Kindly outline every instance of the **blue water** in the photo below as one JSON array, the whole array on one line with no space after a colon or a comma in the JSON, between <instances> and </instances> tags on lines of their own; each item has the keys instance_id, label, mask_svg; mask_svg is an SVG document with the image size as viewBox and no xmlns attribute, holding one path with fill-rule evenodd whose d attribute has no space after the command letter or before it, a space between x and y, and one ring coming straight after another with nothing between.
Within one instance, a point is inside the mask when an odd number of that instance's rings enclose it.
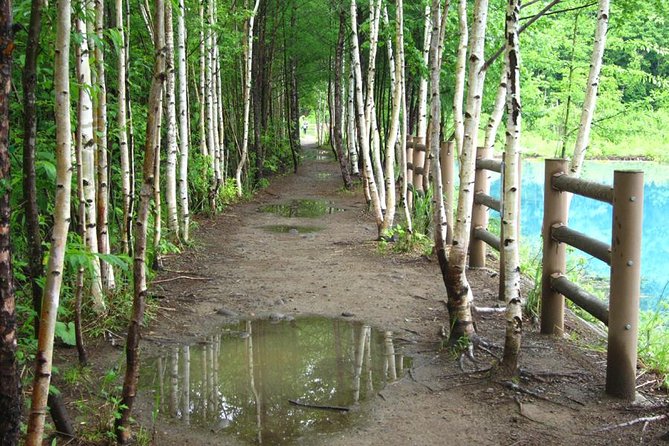
<instances>
[{"instance_id":1,"label":"blue water","mask_svg":"<svg viewBox=\"0 0 669 446\"><path fill-rule=\"evenodd\" d=\"M644 170L644 203L641 266L642 281L641 286L642 299L641 303L642 309L653 309L658 307L662 301L669 301L669 226L665 219L669 219L669 166L646 162L631 162L587 161L581 178L607 184L613 184L613 170ZM544 162L536 160L523 161L521 211L521 236L537 253L541 245L541 229L543 214L543 194ZM570 206L569 227L609 244L611 244L611 234L612 206L607 204L575 195ZM569 254L568 262L583 261L589 274L608 278L610 270L607 264L584 253L575 250ZM499 196L499 175L493 173L491 192L493 196Z\"/></svg>"}]
</instances>

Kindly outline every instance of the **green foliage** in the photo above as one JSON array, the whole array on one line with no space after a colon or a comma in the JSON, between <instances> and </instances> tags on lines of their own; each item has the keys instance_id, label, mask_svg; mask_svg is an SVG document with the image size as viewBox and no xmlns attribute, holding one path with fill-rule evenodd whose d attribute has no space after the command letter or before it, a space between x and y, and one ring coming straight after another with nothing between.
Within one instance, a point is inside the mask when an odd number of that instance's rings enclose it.
<instances>
[{"instance_id":1,"label":"green foliage","mask_svg":"<svg viewBox=\"0 0 669 446\"><path fill-rule=\"evenodd\" d=\"M55 336L68 346L76 346L75 327L73 322L65 323L57 320L55 328Z\"/></svg>"},{"instance_id":2,"label":"green foliage","mask_svg":"<svg viewBox=\"0 0 669 446\"><path fill-rule=\"evenodd\" d=\"M434 213L432 195L432 188L428 188L427 192L424 195L412 190L414 200L413 227L414 232L427 235L429 233L434 217Z\"/></svg>"},{"instance_id":3,"label":"green foliage","mask_svg":"<svg viewBox=\"0 0 669 446\"><path fill-rule=\"evenodd\" d=\"M640 321L638 345L638 353L644 366L650 370L659 373L662 379L662 385L665 389L669 389L669 303L663 298L658 301L656 308L650 310L642 311L640 315Z\"/></svg>"},{"instance_id":4,"label":"green foliage","mask_svg":"<svg viewBox=\"0 0 669 446\"><path fill-rule=\"evenodd\" d=\"M406 228L400 225L398 225L389 230L379 242L378 247L381 253L389 252L402 253L415 253L423 255L430 255L433 248L433 240L426 235L418 232L414 230L412 233L406 230Z\"/></svg>"}]
</instances>

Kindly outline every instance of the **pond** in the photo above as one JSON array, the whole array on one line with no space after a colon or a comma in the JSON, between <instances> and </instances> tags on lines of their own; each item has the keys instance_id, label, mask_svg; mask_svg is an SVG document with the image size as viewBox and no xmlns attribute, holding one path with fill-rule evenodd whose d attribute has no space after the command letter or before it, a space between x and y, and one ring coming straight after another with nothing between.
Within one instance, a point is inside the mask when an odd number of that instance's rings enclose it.
<instances>
[{"instance_id":1,"label":"pond","mask_svg":"<svg viewBox=\"0 0 669 446\"><path fill-rule=\"evenodd\" d=\"M666 296L669 291L669 227L664 219L669 218L669 166L648 162L602 161L586 161L581 178L602 183L612 184L614 170L644 170L644 204L641 267L642 282L641 287L642 296L641 305L643 309L655 309ZM532 247L534 252L538 252L541 245L541 229L543 214L543 196L544 164L543 160L525 160L522 168L521 235ZM576 230L606 243L611 244L611 231L612 205L578 196L574 196L570 207L569 226ZM569 253L569 263L582 262L587 271L594 276L609 277L609 266L603 262L579 251ZM495 174L494 181L491 188L491 194L496 197L499 193L499 176Z\"/></svg>"},{"instance_id":2,"label":"pond","mask_svg":"<svg viewBox=\"0 0 669 446\"><path fill-rule=\"evenodd\" d=\"M196 345L175 346L163 356L148 361L142 373L142 389L151 393L159 416L170 418L194 427L218 434L221 444L225 443L224 436L230 435L247 444L278 445L306 441L314 435L336 432L361 421L364 414L360 402L373 397L388 383L398 379L412 362L394 344L391 332L377 330L360 322L314 316L291 318L282 316L279 321L275 318L246 320L227 325Z\"/></svg>"}]
</instances>

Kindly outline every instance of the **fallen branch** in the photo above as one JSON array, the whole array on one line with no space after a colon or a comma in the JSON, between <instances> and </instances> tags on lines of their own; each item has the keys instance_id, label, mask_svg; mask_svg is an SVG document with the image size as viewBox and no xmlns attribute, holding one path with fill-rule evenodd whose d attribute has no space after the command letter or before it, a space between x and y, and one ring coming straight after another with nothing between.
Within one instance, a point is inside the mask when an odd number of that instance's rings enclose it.
<instances>
[{"instance_id":1,"label":"fallen branch","mask_svg":"<svg viewBox=\"0 0 669 446\"><path fill-rule=\"evenodd\" d=\"M591 432L598 433L620 428L629 427L639 423L648 423L663 420L669 418L669 414L662 414L664 415L659 415L647 417L642 417L631 420L630 421L614 425L604 427Z\"/></svg>"},{"instance_id":2,"label":"fallen branch","mask_svg":"<svg viewBox=\"0 0 669 446\"><path fill-rule=\"evenodd\" d=\"M288 400L290 403L299 407L312 408L312 409L327 410L346 412L350 411L350 407L337 406L325 405L319 405L301 402L297 400Z\"/></svg>"},{"instance_id":3,"label":"fallen branch","mask_svg":"<svg viewBox=\"0 0 669 446\"><path fill-rule=\"evenodd\" d=\"M185 279L186 280L202 280L206 281L211 280L211 278L203 277L199 277L185 276L181 275L176 277L166 279L156 280L153 281L152 284L157 284L169 282L177 280Z\"/></svg>"}]
</instances>

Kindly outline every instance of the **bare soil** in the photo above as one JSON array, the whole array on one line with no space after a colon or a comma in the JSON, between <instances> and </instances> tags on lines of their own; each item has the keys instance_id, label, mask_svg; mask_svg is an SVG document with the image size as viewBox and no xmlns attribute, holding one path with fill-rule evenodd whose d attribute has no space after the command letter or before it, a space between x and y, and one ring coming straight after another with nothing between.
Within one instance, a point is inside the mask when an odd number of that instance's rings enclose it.
<instances>
[{"instance_id":1,"label":"bare soil","mask_svg":"<svg viewBox=\"0 0 669 446\"><path fill-rule=\"evenodd\" d=\"M649 390L654 384L651 376L638 378L648 402L644 407L609 398L604 393L606 356L587 347L600 342L583 324L569 317L567 336L560 338L541 336L535 323L526 320L521 363L528 374L511 385L477 370L488 367L502 351L504 322L501 314L479 314L477 324L479 334L494 345L486 351L476 350L477 364L458 361L457 355L444 348L440 333L447 318L444 302L446 295L435 258L412 254L381 253L375 241L377 229L360 192L343 192L336 162L305 161L297 174L272 178L271 185L247 202L230 207L219 217L198 221L194 248L165 258L165 269L150 290L161 306L155 320L145 330L142 344L145 358L166 344L199 340L221 324L222 319L217 310L224 308L247 316L275 312L294 315L311 314L339 317L345 312L380 329L391 330L404 341L404 353L413 357L413 369L365 404L369 414L364 423L335 435L306 439L301 444L346 445L552 445L665 444L659 437L669 430L667 420L605 430L612 425L667 412L665 397ZM261 205L281 203L289 199L323 199L344 210L315 219L290 219L290 223L324 227L319 233L269 233L263 226L288 223L288 219L258 210ZM154 445L234 444L235 439L191 431L186 426L157 421L154 432ZM498 276L492 269L478 269L468 273L478 307L497 306ZM93 355L118 362L123 351L104 342ZM151 424L149 404L140 401L134 415L146 425Z\"/></svg>"}]
</instances>

